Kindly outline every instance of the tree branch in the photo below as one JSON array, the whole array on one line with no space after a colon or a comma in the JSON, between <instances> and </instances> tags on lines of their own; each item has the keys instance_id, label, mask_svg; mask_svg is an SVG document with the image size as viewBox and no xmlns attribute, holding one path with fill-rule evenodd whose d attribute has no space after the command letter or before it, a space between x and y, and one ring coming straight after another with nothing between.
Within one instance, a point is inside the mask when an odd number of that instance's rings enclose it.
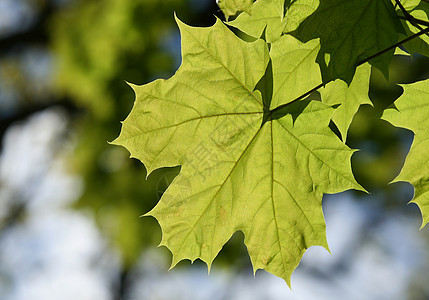
<instances>
[{"instance_id":1,"label":"tree branch","mask_svg":"<svg viewBox=\"0 0 429 300\"><path fill-rule=\"evenodd\" d=\"M429 22L415 18L413 18L413 21L418 25L429 26ZM398 15L398 18L404 20L409 21L411 24L411 21L405 16ZM419 28L420 30L423 28Z\"/></svg>"}]
</instances>

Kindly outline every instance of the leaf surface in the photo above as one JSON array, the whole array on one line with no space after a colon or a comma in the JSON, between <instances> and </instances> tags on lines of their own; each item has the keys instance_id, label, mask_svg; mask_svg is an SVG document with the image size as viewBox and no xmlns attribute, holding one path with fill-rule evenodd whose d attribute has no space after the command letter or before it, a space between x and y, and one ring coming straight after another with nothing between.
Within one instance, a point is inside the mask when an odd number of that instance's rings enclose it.
<instances>
[{"instance_id":1,"label":"leaf surface","mask_svg":"<svg viewBox=\"0 0 429 300\"><path fill-rule=\"evenodd\" d=\"M401 0L401 3L406 10L412 10L416 7L421 3L421 0ZM399 6L396 6L397 10L400 11L400 10ZM396 4L395 0L392 0L392 3Z\"/></svg>"},{"instance_id":2,"label":"leaf surface","mask_svg":"<svg viewBox=\"0 0 429 300\"><path fill-rule=\"evenodd\" d=\"M317 0L296 0L292 1L286 0L257 0L253 5L252 14L242 14L227 24L239 29L247 34L256 38L260 38L265 29L266 42L270 43L275 41L283 34L295 30L301 22L315 11L319 3Z\"/></svg>"},{"instance_id":3,"label":"leaf surface","mask_svg":"<svg viewBox=\"0 0 429 300\"><path fill-rule=\"evenodd\" d=\"M414 132L414 139L404 165L399 175L392 182L406 181L411 183L415 189L414 197L411 202L415 203L420 207L423 218L423 222L422 227L429 222L429 133L428 129L429 125L429 80L427 80L407 85L402 85L404 92L402 96L395 101L395 107L386 109L383 113L382 118L395 126L405 128Z\"/></svg>"},{"instance_id":4,"label":"leaf surface","mask_svg":"<svg viewBox=\"0 0 429 300\"><path fill-rule=\"evenodd\" d=\"M319 67L315 61L320 48L319 39L314 39L304 44L290 35L284 35L277 41L273 43L270 51L273 67L273 98L271 104L271 109L280 105L288 103L292 101L321 83L322 81Z\"/></svg>"},{"instance_id":5,"label":"leaf surface","mask_svg":"<svg viewBox=\"0 0 429 300\"><path fill-rule=\"evenodd\" d=\"M320 37L321 47L317 60L321 68L323 80L326 83L339 78L350 84L357 65L361 61L396 43L399 37L399 32L403 32L403 28L397 17L393 6L390 0L321 0L320 4L316 11L302 22L292 34L303 42ZM370 63L382 71L388 78L388 69L394 50L371 60Z\"/></svg>"},{"instance_id":6,"label":"leaf surface","mask_svg":"<svg viewBox=\"0 0 429 300\"><path fill-rule=\"evenodd\" d=\"M247 34L256 38L261 37L264 30L265 30L266 40L270 43L278 39L281 35L285 27L285 19L283 14L284 4L284 0L257 0L253 5L252 14L241 14L234 20L227 24L239 29Z\"/></svg>"},{"instance_id":7,"label":"leaf surface","mask_svg":"<svg viewBox=\"0 0 429 300\"><path fill-rule=\"evenodd\" d=\"M144 153L145 157L139 157L144 163L149 173L158 168L168 166L174 166L184 163L183 153L201 143L201 139L208 138L208 134L216 125L236 114L243 114L248 117L253 118L262 112L262 99L260 94L252 92L254 87L263 75L268 62L268 49L265 43L261 40L251 43L241 42L219 19L212 28L193 28L178 21L179 27L182 35L183 63L172 80L157 80L147 85L133 87L137 95L135 107L125 122L120 137L121 142L130 150L131 154L140 156ZM140 119L145 115L145 123ZM165 112L178 112L171 115ZM221 88L224 93L217 92ZM142 144L145 148L142 153Z\"/></svg>"},{"instance_id":8,"label":"leaf surface","mask_svg":"<svg viewBox=\"0 0 429 300\"><path fill-rule=\"evenodd\" d=\"M241 12L245 12L250 15L252 10L252 8L253 0L217 0L218 5L224 14L227 20L229 17L234 16L238 13Z\"/></svg>"},{"instance_id":9,"label":"leaf surface","mask_svg":"<svg viewBox=\"0 0 429 300\"><path fill-rule=\"evenodd\" d=\"M143 86L134 86L136 100L133 110L124 122L120 136L114 143L125 146L133 156L141 160L150 171L165 166L182 165L181 170L153 210L146 214L156 218L162 229L162 244L173 252L172 267L184 259L201 259L210 267L215 257L234 232L242 230L254 270L264 269L282 278L289 284L291 275L307 248L313 245L327 246L321 200L324 193L337 193L351 188L362 189L352 176L350 160L353 152L327 127L335 109L318 101L300 101L293 103L274 113L263 123L267 112L263 105L262 95L256 87L266 73L269 57L267 44L261 40L251 43L243 42L218 21L212 28L194 28L178 22L182 37L182 65L174 76L167 80L158 80ZM290 83L275 91L282 94L281 89L294 89Z\"/></svg>"},{"instance_id":10,"label":"leaf surface","mask_svg":"<svg viewBox=\"0 0 429 300\"><path fill-rule=\"evenodd\" d=\"M286 8L285 16L286 22L286 26L284 30L285 34L291 32L297 29L299 25L317 9L319 5L319 0L296 0L290 1Z\"/></svg>"},{"instance_id":11,"label":"leaf surface","mask_svg":"<svg viewBox=\"0 0 429 300\"><path fill-rule=\"evenodd\" d=\"M368 95L369 89L369 84L371 72L370 64L366 63L358 67L354 76L353 80L350 85L340 79L334 81L327 84L325 88L320 89L322 100L322 102L332 106L333 105L340 104L340 106L336 109L332 119L334 123L335 123L341 134L343 141L346 141L347 133L354 116L361 105L366 104L373 105Z\"/></svg>"}]
</instances>

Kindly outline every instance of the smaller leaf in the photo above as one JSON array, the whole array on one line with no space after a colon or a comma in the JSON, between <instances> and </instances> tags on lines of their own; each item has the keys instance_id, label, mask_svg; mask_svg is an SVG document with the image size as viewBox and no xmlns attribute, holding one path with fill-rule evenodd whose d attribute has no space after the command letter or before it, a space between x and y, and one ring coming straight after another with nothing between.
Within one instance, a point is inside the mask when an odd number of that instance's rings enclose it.
<instances>
[{"instance_id":1,"label":"smaller leaf","mask_svg":"<svg viewBox=\"0 0 429 300\"><path fill-rule=\"evenodd\" d=\"M368 95L369 89L369 83L371 72L371 66L367 63L357 68L355 75L349 87L341 78L327 84L326 87L320 90L322 98L322 102L329 105L333 105L340 104L340 106L336 109L332 119L340 131L343 141L345 142L347 137L347 133L354 116L357 112L360 106L360 105L367 104L373 105Z\"/></svg>"},{"instance_id":2,"label":"smaller leaf","mask_svg":"<svg viewBox=\"0 0 429 300\"><path fill-rule=\"evenodd\" d=\"M284 32L287 33L291 32L297 29L300 24L309 16L316 10L319 5L319 0L296 0L291 2L289 6L287 6L285 17L286 25Z\"/></svg>"},{"instance_id":3,"label":"smaller leaf","mask_svg":"<svg viewBox=\"0 0 429 300\"><path fill-rule=\"evenodd\" d=\"M285 20L283 17L283 12L284 0L258 0L253 5L252 14L241 14L234 20L227 24L239 29L247 34L256 38L260 38L264 30L266 30L266 40L270 43L278 39L281 35L285 27Z\"/></svg>"},{"instance_id":4,"label":"smaller leaf","mask_svg":"<svg viewBox=\"0 0 429 300\"><path fill-rule=\"evenodd\" d=\"M250 15L252 10L252 8L253 0L217 0L217 4L224 14L228 21L229 17L234 16L238 13L241 12L245 12Z\"/></svg>"},{"instance_id":5,"label":"smaller leaf","mask_svg":"<svg viewBox=\"0 0 429 300\"><path fill-rule=\"evenodd\" d=\"M414 140L404 165L400 173L392 182L406 181L411 183L415 189L414 197L411 202L416 203L421 209L423 220L422 227L426 225L429 221L429 130L429 121L428 117L429 113L429 80L424 80L413 84L403 85L404 91L403 95L394 102L395 107L386 109L383 113L382 118L395 126L405 128L413 131L415 135Z\"/></svg>"},{"instance_id":6,"label":"smaller leaf","mask_svg":"<svg viewBox=\"0 0 429 300\"><path fill-rule=\"evenodd\" d=\"M266 39L269 44L279 39L282 34L290 32L298 28L299 24L317 9L319 2L318 0L296 0L292 1L288 0L258 0L253 5L252 14L242 14L227 24L239 29L249 35L256 38L260 38L265 30Z\"/></svg>"}]
</instances>

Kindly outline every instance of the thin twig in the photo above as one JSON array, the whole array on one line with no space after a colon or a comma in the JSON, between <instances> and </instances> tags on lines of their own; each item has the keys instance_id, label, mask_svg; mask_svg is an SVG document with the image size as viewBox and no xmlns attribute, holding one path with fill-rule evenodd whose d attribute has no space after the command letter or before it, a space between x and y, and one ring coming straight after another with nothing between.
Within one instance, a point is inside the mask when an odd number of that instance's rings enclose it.
<instances>
[{"instance_id":1,"label":"thin twig","mask_svg":"<svg viewBox=\"0 0 429 300\"><path fill-rule=\"evenodd\" d=\"M422 35L429 33L429 27L425 29L393 45L371 56L365 59L358 62L357 66L359 66L367 62L372 59L377 57L390 51L401 45Z\"/></svg>"},{"instance_id":2,"label":"thin twig","mask_svg":"<svg viewBox=\"0 0 429 300\"><path fill-rule=\"evenodd\" d=\"M429 22L419 19L415 18L413 20L416 24L425 26L429 26ZM400 15L398 15L398 18L404 20L412 22L406 17L401 15Z\"/></svg>"}]
</instances>

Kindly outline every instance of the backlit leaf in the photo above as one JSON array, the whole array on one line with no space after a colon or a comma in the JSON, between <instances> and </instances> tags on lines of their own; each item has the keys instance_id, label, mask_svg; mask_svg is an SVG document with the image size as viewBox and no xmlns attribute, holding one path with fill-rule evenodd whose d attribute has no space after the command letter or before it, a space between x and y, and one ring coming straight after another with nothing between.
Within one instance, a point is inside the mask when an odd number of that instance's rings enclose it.
<instances>
[{"instance_id":1,"label":"backlit leaf","mask_svg":"<svg viewBox=\"0 0 429 300\"><path fill-rule=\"evenodd\" d=\"M241 41L219 21L211 28L194 28L178 22L182 37L182 65L174 76L167 80L158 80L143 86L134 86L136 100L133 110L124 122L120 136L114 143L125 146L131 154L145 164L149 172L159 167L181 165L180 174L175 178L153 210L146 214L155 217L161 226L163 235L161 243L173 252L172 266L184 259L201 259L210 267L218 253L235 231L242 231L254 269L264 269L282 278L289 284L291 275L307 248L313 245L327 246L321 201L324 193L336 193L352 188L362 190L351 172L350 158L354 152L338 139L328 126L335 109L318 101L298 101L276 111L268 112L260 91L255 88L266 72L269 61L268 45L261 40L251 43ZM288 47L273 48L273 72L277 77L299 75L292 70L285 75L276 73L276 58L295 59L294 56L282 55L280 50L296 47L299 53L304 45L289 36L281 39ZM284 95L283 89L293 90L295 80L291 79L274 90L273 99L278 99L276 93ZM306 45L313 49L319 45L316 40Z\"/></svg>"},{"instance_id":2,"label":"backlit leaf","mask_svg":"<svg viewBox=\"0 0 429 300\"><path fill-rule=\"evenodd\" d=\"M360 105L367 104L373 105L368 95L371 70L370 64L366 63L356 69L356 73L349 87L341 78L327 84L326 87L320 90L322 102L330 105L341 104L336 110L332 119L334 123L335 123L341 134L343 141L346 141L347 133L354 116L357 112L360 106Z\"/></svg>"},{"instance_id":3,"label":"backlit leaf","mask_svg":"<svg viewBox=\"0 0 429 300\"><path fill-rule=\"evenodd\" d=\"M319 0L296 0L292 1L286 0L258 0L253 5L252 14L242 14L228 24L237 28L249 35L257 38L261 37L265 29L265 39L270 43L275 41L283 34L295 30L301 22L315 11L319 3Z\"/></svg>"},{"instance_id":4,"label":"backlit leaf","mask_svg":"<svg viewBox=\"0 0 429 300\"><path fill-rule=\"evenodd\" d=\"M228 23L228 24L237 28L249 35L257 38L261 37L264 29L267 42L272 42L278 39L283 33L285 26L285 20L283 10L284 0L257 0L253 5L253 14L241 14L234 20Z\"/></svg>"},{"instance_id":5,"label":"backlit leaf","mask_svg":"<svg viewBox=\"0 0 429 300\"><path fill-rule=\"evenodd\" d=\"M403 95L394 102L395 107L384 110L382 118L395 126L405 128L413 131L415 135L413 143L405 162L404 166L399 175L395 178L393 182L406 181L411 183L415 189L414 197L412 202L417 204L421 210L423 218L423 222L422 227L429 222L429 133L428 129L429 125L429 80L427 80L407 85L403 85L404 91Z\"/></svg>"},{"instance_id":6,"label":"backlit leaf","mask_svg":"<svg viewBox=\"0 0 429 300\"><path fill-rule=\"evenodd\" d=\"M229 17L233 16L240 12L246 12L247 14L251 14L253 0L217 0L218 5L224 14L227 20Z\"/></svg>"}]
</instances>

